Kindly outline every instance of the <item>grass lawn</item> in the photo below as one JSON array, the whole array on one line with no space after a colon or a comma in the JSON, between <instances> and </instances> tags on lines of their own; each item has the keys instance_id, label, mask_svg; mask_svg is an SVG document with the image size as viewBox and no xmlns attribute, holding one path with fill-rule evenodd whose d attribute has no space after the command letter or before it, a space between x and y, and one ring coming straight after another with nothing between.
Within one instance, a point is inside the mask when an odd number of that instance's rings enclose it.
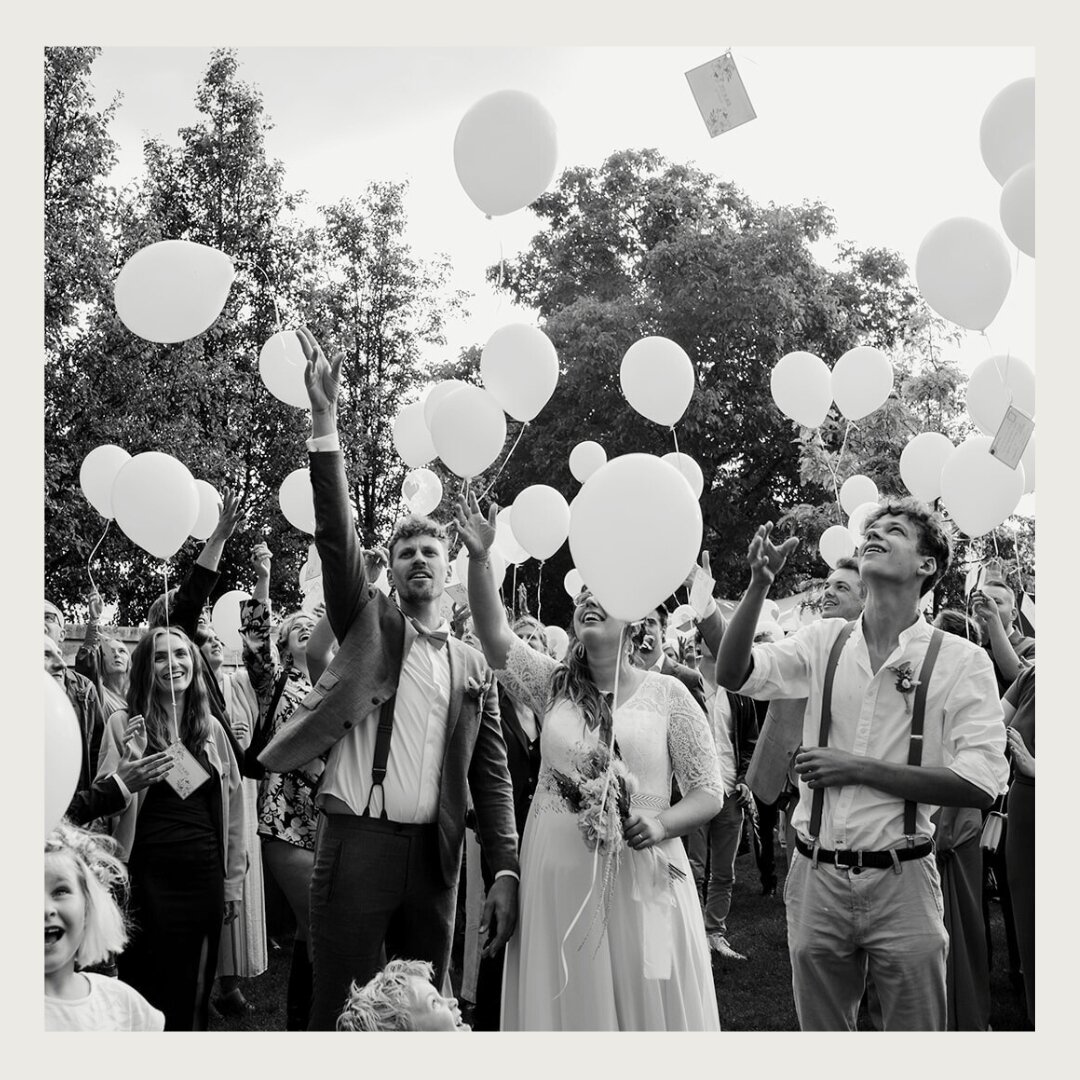
<instances>
[{"instance_id":1,"label":"grass lawn","mask_svg":"<svg viewBox=\"0 0 1080 1080\"><path fill-rule=\"evenodd\" d=\"M747 961L723 961L714 956L713 965L716 992L722 1029L733 1031L798 1031L791 988L783 900L783 850L777 847L777 869L782 878L775 897L762 897L752 854L738 857L732 910L728 920L729 939L734 947L748 956ZM256 1011L238 1019L213 1017L210 1029L226 1031L284 1031L285 1021L284 1005L292 938L280 936L281 949L271 949L268 972L240 985ZM1008 980L1004 926L999 906L991 904L993 963L991 974L991 1025L994 1030L1025 1030L1024 991L1015 989ZM860 1018L860 1028L870 1029L864 1014ZM276 923L270 904L271 928Z\"/></svg>"}]
</instances>

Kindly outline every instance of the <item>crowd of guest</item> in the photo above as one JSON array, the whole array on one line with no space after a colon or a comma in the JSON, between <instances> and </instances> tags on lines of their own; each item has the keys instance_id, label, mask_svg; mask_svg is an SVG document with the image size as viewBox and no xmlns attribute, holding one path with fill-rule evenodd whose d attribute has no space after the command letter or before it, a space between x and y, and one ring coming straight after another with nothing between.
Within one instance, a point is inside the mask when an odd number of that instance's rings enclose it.
<instances>
[{"instance_id":1,"label":"crowd of guest","mask_svg":"<svg viewBox=\"0 0 1080 1080\"><path fill-rule=\"evenodd\" d=\"M710 599L687 632L673 629L663 604L632 626L609 615L586 587L577 597L562 656L538 619L508 616L490 569L496 507L460 500L453 527L469 554L468 605L444 606L449 536L443 524L414 514L398 522L384 548L362 549L349 513L336 426L337 366L302 332L314 432L309 443L325 601L313 611L275 612L269 593L271 551L262 543L251 552L252 597L241 605L241 666L231 670L208 613L223 549L242 518L238 500L227 492L219 522L181 585L154 602L133 651L102 627L103 600L94 593L73 670L64 661L65 612L45 601L45 669L63 685L79 724L84 755L67 817L46 843L46 1015L48 1027L207 1030L212 1008L230 1016L250 1010L242 986L268 969L267 884L283 895L296 926L284 1005L286 1030L463 1030L462 1012L450 991L450 959L466 835L481 857L474 929L464 939L476 962L466 1009L475 1030L718 1030L713 963L746 972L755 945L732 906L738 852L753 849L763 897L778 893L777 848L788 861L783 892L796 1012L803 1030L852 1029L861 1005L882 1030L987 1030L990 1018L988 901L1001 902L1011 966L1034 1026L1034 640L1021 632L1016 596L996 563L975 584L968 609L923 617L922 600L949 567L952 545L938 515L910 499L885 503L869 516L858 558L841 560L822 587L819 618L787 635L766 598L796 539L778 543L767 524L749 541L749 587L730 619ZM604 768L632 778L620 808L621 863L584 842L569 777L582 768L582 748L606 754ZM392 598L373 585L383 569L394 587ZM708 552L686 578L709 573Z\"/></svg>"}]
</instances>

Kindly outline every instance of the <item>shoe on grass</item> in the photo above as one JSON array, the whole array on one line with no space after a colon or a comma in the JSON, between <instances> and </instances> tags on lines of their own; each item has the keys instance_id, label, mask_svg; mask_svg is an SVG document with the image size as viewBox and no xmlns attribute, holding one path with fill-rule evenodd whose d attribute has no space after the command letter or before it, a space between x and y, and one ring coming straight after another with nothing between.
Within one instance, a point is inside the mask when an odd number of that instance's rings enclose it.
<instances>
[{"instance_id":1,"label":"shoe on grass","mask_svg":"<svg viewBox=\"0 0 1080 1080\"><path fill-rule=\"evenodd\" d=\"M710 950L729 960L745 960L748 958L734 949L727 940L725 936L719 933L708 934L708 943Z\"/></svg>"}]
</instances>

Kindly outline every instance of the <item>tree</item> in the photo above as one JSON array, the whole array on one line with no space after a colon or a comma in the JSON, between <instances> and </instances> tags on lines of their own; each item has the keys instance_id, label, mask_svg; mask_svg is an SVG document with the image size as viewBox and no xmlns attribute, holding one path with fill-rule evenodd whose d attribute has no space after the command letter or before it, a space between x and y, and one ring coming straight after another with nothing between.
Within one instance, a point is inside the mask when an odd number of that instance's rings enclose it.
<instances>
[{"instance_id":1,"label":"tree","mask_svg":"<svg viewBox=\"0 0 1080 1080\"><path fill-rule=\"evenodd\" d=\"M525 253L505 269L504 284L520 302L538 309L560 356L560 381L552 400L531 425L495 487L506 501L529 483L550 483L569 497L578 490L566 463L570 449L583 438L597 439L611 457L634 450L663 454L675 448L673 436L631 410L621 394L618 374L622 355L635 340L653 333L671 338L688 351L698 381L693 398L676 431L679 449L695 458L704 473L705 546L714 553L713 568L722 593L738 596L745 583L745 548L755 527L805 501L798 435L771 402L770 370L785 352L803 348L831 361L858 343L893 349L909 331L919 309L901 258L883 250L840 249L840 269L828 269L815 259L811 245L835 232L831 214L824 205L810 201L794 207L756 205L732 184L689 165L668 164L655 150L617 152L599 167L572 167L531 208L546 223ZM563 621L569 617L569 602L560 583L572 560L565 546L544 570L543 609ZM778 587L790 589L808 570L795 558Z\"/></svg>"}]
</instances>

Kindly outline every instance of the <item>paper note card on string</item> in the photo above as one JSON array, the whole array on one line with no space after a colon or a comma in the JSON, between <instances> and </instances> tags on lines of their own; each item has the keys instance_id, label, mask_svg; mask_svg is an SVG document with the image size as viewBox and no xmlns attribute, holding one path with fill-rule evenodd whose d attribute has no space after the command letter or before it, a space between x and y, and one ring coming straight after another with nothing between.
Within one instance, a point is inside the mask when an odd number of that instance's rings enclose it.
<instances>
[{"instance_id":1,"label":"paper note card on string","mask_svg":"<svg viewBox=\"0 0 1080 1080\"><path fill-rule=\"evenodd\" d=\"M686 73L686 77L709 133L712 138L755 118L756 114L750 101L732 55L728 52L721 56Z\"/></svg>"}]
</instances>

